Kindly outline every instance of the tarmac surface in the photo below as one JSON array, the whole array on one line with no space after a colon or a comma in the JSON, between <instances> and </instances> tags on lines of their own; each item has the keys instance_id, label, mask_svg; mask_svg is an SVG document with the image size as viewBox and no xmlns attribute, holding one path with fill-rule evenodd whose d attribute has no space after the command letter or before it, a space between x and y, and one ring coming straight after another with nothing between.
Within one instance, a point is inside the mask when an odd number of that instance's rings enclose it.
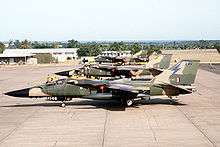
<instances>
[{"instance_id":1,"label":"tarmac surface","mask_svg":"<svg viewBox=\"0 0 220 147\"><path fill-rule=\"evenodd\" d=\"M220 64L219 63L215 63L213 64L200 64L200 68L204 70L205 70L218 74L220 74Z\"/></svg>"},{"instance_id":2,"label":"tarmac surface","mask_svg":"<svg viewBox=\"0 0 220 147\"><path fill-rule=\"evenodd\" d=\"M19 67L0 67L0 146L4 147L11 146L43 147L68 146L121 147L133 146L131 147L148 146L197 146L201 147L212 146L220 146L220 75L206 70L206 68L200 69L196 80L197 91L191 95L183 96L179 97L179 101L174 105L170 105L168 100L157 98L152 100L151 103L147 102L144 104L133 107L126 108L121 108L117 102L96 101L79 99L75 99L69 103L65 108L60 107L60 102L47 101L44 99L21 99L2 95L6 92L35 85L45 80L48 74L66 69L70 69L70 67Z\"/></svg>"}]
</instances>

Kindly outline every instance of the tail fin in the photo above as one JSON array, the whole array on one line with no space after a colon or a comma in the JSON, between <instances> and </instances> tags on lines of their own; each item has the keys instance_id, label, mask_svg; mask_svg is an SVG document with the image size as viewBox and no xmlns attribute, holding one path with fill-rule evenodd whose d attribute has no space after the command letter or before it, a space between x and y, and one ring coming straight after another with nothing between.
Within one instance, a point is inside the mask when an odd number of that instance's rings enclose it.
<instances>
[{"instance_id":1,"label":"tail fin","mask_svg":"<svg viewBox=\"0 0 220 147\"><path fill-rule=\"evenodd\" d=\"M196 76L199 65L200 60L183 60L181 61L172 67L168 70L166 70L162 73L160 75L156 76L156 81L159 82L167 83L175 85L190 85L194 83Z\"/></svg>"},{"instance_id":2,"label":"tail fin","mask_svg":"<svg viewBox=\"0 0 220 147\"><path fill-rule=\"evenodd\" d=\"M173 54L161 54L157 56L150 59L150 60L146 65L147 68L154 68L163 69L167 69L169 68L172 55Z\"/></svg>"}]
</instances>

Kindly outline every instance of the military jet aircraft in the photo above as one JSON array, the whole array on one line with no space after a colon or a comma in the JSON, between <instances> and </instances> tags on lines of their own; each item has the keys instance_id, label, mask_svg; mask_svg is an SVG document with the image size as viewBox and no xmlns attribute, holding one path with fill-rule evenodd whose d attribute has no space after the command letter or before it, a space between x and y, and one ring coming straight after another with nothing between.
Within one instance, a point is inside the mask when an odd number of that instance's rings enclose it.
<instances>
[{"instance_id":1,"label":"military jet aircraft","mask_svg":"<svg viewBox=\"0 0 220 147\"><path fill-rule=\"evenodd\" d=\"M99 56L95 58L95 62L100 63L98 64L105 63L115 63L124 64L130 61L128 60L130 59L123 57L118 57L120 56L113 57L103 56Z\"/></svg>"},{"instance_id":2,"label":"military jet aircraft","mask_svg":"<svg viewBox=\"0 0 220 147\"><path fill-rule=\"evenodd\" d=\"M149 82L144 80L140 78L127 78L116 80L109 81L109 80L76 79L63 79L41 85L19 90L9 92L5 93L5 95L24 98L26 97L31 98L36 98L49 97L62 102L71 100L75 97L78 97L86 99L103 100L110 100L114 99L120 101L127 106L130 106L137 100L150 98L152 96L167 96L172 99L174 97L180 95L188 94L192 93L194 88L192 84L193 84L196 76L199 64L199 60L183 60L168 70L166 70L161 74L157 76ZM62 103L63 108L66 103Z\"/></svg>"},{"instance_id":3,"label":"military jet aircraft","mask_svg":"<svg viewBox=\"0 0 220 147\"><path fill-rule=\"evenodd\" d=\"M112 57L106 56L98 56L95 58L95 62L100 63L98 64L105 63L117 63L123 65L121 64L126 64L134 62L140 64L145 63L149 61L149 56L145 54L146 55L135 55L131 57L124 57L116 56Z\"/></svg>"},{"instance_id":4,"label":"military jet aircraft","mask_svg":"<svg viewBox=\"0 0 220 147\"><path fill-rule=\"evenodd\" d=\"M70 77L74 75L79 75L79 73L80 73L85 76L90 77L114 77L119 76L117 77L125 76L123 77L129 78L135 76L149 75L153 74L154 76L159 74L165 69L169 68L172 55L170 54L161 54L157 56L152 58L149 62L144 65L132 65L122 66L106 65L102 65L102 64L87 66L85 65L80 68L75 68L72 70L70 70L54 73L58 75Z\"/></svg>"}]
</instances>

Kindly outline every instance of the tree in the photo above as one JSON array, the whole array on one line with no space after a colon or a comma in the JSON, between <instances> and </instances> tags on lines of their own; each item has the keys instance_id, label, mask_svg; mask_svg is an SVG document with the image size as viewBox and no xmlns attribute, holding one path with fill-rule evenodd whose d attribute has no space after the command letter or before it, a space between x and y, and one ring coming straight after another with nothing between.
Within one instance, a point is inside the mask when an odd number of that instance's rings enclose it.
<instances>
[{"instance_id":1,"label":"tree","mask_svg":"<svg viewBox=\"0 0 220 147\"><path fill-rule=\"evenodd\" d=\"M142 49L142 47L139 43L135 43L133 44L129 47L130 49L128 50L131 50L131 53L134 54L138 52Z\"/></svg>"},{"instance_id":2,"label":"tree","mask_svg":"<svg viewBox=\"0 0 220 147\"><path fill-rule=\"evenodd\" d=\"M101 52L101 45L100 45L95 42L92 43L87 45L87 47L89 54L88 52L89 56L96 56L100 54Z\"/></svg>"},{"instance_id":3,"label":"tree","mask_svg":"<svg viewBox=\"0 0 220 147\"><path fill-rule=\"evenodd\" d=\"M79 48L80 47L80 43L77 41L73 39L72 40L68 40L67 47L68 48Z\"/></svg>"},{"instance_id":4,"label":"tree","mask_svg":"<svg viewBox=\"0 0 220 147\"><path fill-rule=\"evenodd\" d=\"M149 50L148 48L147 55L149 56L155 52L157 53L161 53L161 48L157 46L153 45L150 45Z\"/></svg>"},{"instance_id":5,"label":"tree","mask_svg":"<svg viewBox=\"0 0 220 147\"><path fill-rule=\"evenodd\" d=\"M112 51L121 51L129 49L128 48L128 46L122 41L120 42L115 42L111 44L110 45L109 49Z\"/></svg>"},{"instance_id":6,"label":"tree","mask_svg":"<svg viewBox=\"0 0 220 147\"><path fill-rule=\"evenodd\" d=\"M16 41L10 40L9 43L8 48L11 49L19 48L20 47L20 43L19 40L14 40Z\"/></svg>"},{"instance_id":7,"label":"tree","mask_svg":"<svg viewBox=\"0 0 220 147\"><path fill-rule=\"evenodd\" d=\"M52 48L59 48L59 43L57 42L53 42L52 44Z\"/></svg>"},{"instance_id":8,"label":"tree","mask_svg":"<svg viewBox=\"0 0 220 147\"><path fill-rule=\"evenodd\" d=\"M31 48L31 43L27 40L25 38L25 40L21 42L20 47L22 49L26 49Z\"/></svg>"},{"instance_id":9,"label":"tree","mask_svg":"<svg viewBox=\"0 0 220 147\"><path fill-rule=\"evenodd\" d=\"M46 42L42 43L37 41L35 41L31 44L32 48L37 48L35 49L42 48L53 48L51 47L53 46L48 43L44 43Z\"/></svg>"},{"instance_id":10,"label":"tree","mask_svg":"<svg viewBox=\"0 0 220 147\"><path fill-rule=\"evenodd\" d=\"M5 46L1 41L0 44L0 53L2 53L4 51L5 47Z\"/></svg>"},{"instance_id":11,"label":"tree","mask_svg":"<svg viewBox=\"0 0 220 147\"><path fill-rule=\"evenodd\" d=\"M81 44L79 49L77 51L78 56L96 56L100 54L104 48L105 46L102 45L95 42L90 42L92 43L87 43Z\"/></svg>"},{"instance_id":12,"label":"tree","mask_svg":"<svg viewBox=\"0 0 220 147\"><path fill-rule=\"evenodd\" d=\"M21 44L19 40L15 40L13 44L14 44L14 48L20 48L20 46Z\"/></svg>"},{"instance_id":13,"label":"tree","mask_svg":"<svg viewBox=\"0 0 220 147\"><path fill-rule=\"evenodd\" d=\"M216 44L215 43L214 48L217 49L218 53L220 53L220 44Z\"/></svg>"},{"instance_id":14,"label":"tree","mask_svg":"<svg viewBox=\"0 0 220 147\"><path fill-rule=\"evenodd\" d=\"M77 53L79 57L84 56L89 56L89 49L87 48L81 48L77 50Z\"/></svg>"}]
</instances>

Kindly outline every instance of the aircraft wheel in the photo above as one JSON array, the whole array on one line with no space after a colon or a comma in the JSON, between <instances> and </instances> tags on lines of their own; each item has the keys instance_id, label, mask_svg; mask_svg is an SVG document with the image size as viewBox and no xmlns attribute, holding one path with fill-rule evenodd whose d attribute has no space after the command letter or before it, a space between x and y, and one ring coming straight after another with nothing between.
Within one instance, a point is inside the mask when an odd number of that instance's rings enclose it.
<instances>
[{"instance_id":1,"label":"aircraft wheel","mask_svg":"<svg viewBox=\"0 0 220 147\"><path fill-rule=\"evenodd\" d=\"M175 103L176 102L172 99L169 100L170 105L174 105Z\"/></svg>"},{"instance_id":2,"label":"aircraft wheel","mask_svg":"<svg viewBox=\"0 0 220 147\"><path fill-rule=\"evenodd\" d=\"M62 103L61 106L62 107L64 108L66 106L65 103Z\"/></svg>"},{"instance_id":3,"label":"aircraft wheel","mask_svg":"<svg viewBox=\"0 0 220 147\"><path fill-rule=\"evenodd\" d=\"M133 102L134 101L130 99L125 102L127 102L127 106L132 106Z\"/></svg>"}]
</instances>

